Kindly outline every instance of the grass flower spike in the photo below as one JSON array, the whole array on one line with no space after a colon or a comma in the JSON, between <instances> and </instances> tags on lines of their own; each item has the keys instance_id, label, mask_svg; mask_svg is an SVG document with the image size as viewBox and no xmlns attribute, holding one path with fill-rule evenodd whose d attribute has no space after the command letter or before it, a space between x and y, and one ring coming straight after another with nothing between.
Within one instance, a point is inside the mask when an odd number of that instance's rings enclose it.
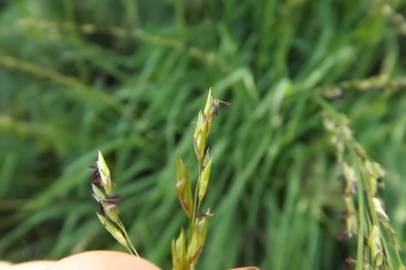
<instances>
[{"instance_id":1,"label":"grass flower spike","mask_svg":"<svg viewBox=\"0 0 406 270\"><path fill-rule=\"evenodd\" d=\"M93 196L99 205L100 213L97 213L98 218L107 231L122 245L132 254L136 256L139 256L122 222L119 217L118 205L120 200L119 194L113 194L112 187L112 183L110 171L101 152L99 150L96 165L91 167L92 171L91 183L92 183Z\"/></svg>"},{"instance_id":2,"label":"grass flower spike","mask_svg":"<svg viewBox=\"0 0 406 270\"><path fill-rule=\"evenodd\" d=\"M346 116L342 115L325 105L326 110L325 119L325 124L326 130L331 134L331 141L335 148L336 155L340 166L344 181L343 190L343 196L345 207L343 221L345 227L344 232L340 233L338 237L340 239L349 238L355 235L357 236L357 253L355 259L349 258L356 270L367 269L405 269L400 256L400 248L388 217L382 205L382 199L378 196L379 187L383 187L383 178L385 173L381 165L371 159L362 146L353 136L349 127L349 122Z\"/></svg>"},{"instance_id":3,"label":"grass flower spike","mask_svg":"<svg viewBox=\"0 0 406 270\"><path fill-rule=\"evenodd\" d=\"M195 154L198 162L199 174L193 195L192 192L192 185L186 165L178 153L176 157L176 181L177 195L182 208L190 221L188 233L184 233L183 227L178 237L172 241L172 270L193 270L204 245L208 228L209 219L212 215L209 209L204 212L200 212L201 205L207 192L211 173L212 159L207 144L207 140L211 130L212 124L213 116L218 114L220 104L229 105L229 103L216 99L212 96L212 92L210 89L204 109L205 110L199 112L193 139Z\"/></svg>"}]
</instances>

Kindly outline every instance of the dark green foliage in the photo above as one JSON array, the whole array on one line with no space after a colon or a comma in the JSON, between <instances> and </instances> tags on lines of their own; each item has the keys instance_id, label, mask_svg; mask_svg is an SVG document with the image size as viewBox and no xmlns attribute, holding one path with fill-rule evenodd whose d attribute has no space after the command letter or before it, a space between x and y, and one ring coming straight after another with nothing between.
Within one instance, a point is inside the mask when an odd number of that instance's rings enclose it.
<instances>
[{"instance_id":1,"label":"dark green foliage","mask_svg":"<svg viewBox=\"0 0 406 270\"><path fill-rule=\"evenodd\" d=\"M321 96L338 111L348 116L354 136L386 170L386 188L380 191L401 246L405 247L406 203L406 165L406 117L404 36L396 13L388 13L379 1L364 0L214 1L134 1L124 0L82 1L23 0L0 2L0 258L22 261L37 258L56 258L86 249L120 249L95 218L96 205L90 196L89 165L94 163L97 149L103 151L117 184L116 191L122 195L121 216L141 255L169 270L171 240L186 221L176 198L175 152L177 148L187 164L194 164L192 138L197 114L206 97L208 88L212 85L215 96L233 104L221 112L211 135L213 164L210 189L205 199L215 214L211 221L204 250L197 269L219 269L239 265L257 265L271 270L309 269L342 269L346 256L354 256L356 244L353 239L339 243L334 236L343 229L339 220L343 208L338 165L323 125L322 109L314 100L314 95ZM405 11L406 2L398 0L394 12ZM359 87L363 80L375 82L369 87ZM375 76L388 78L378 84Z\"/></svg>"}]
</instances>

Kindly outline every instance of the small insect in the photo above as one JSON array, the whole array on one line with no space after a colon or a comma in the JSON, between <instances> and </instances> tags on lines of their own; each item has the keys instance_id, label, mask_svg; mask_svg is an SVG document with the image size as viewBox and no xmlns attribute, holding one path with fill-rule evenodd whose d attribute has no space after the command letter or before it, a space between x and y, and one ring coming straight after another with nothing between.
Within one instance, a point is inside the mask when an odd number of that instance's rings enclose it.
<instances>
[{"instance_id":1,"label":"small insect","mask_svg":"<svg viewBox=\"0 0 406 270\"><path fill-rule=\"evenodd\" d=\"M230 106L231 104L231 103L217 99L214 99L212 105L212 112L216 117L219 113L220 107L223 106Z\"/></svg>"},{"instance_id":2,"label":"small insect","mask_svg":"<svg viewBox=\"0 0 406 270\"><path fill-rule=\"evenodd\" d=\"M213 217L213 215L210 211L210 210L205 213L206 212L200 212L197 214L197 218L201 219L202 218L209 218Z\"/></svg>"}]
</instances>

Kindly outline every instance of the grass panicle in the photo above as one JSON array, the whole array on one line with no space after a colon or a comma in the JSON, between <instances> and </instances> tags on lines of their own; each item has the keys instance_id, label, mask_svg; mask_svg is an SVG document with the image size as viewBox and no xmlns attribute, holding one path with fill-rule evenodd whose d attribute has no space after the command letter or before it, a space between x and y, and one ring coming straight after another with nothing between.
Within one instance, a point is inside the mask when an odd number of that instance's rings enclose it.
<instances>
[{"instance_id":1,"label":"grass panicle","mask_svg":"<svg viewBox=\"0 0 406 270\"><path fill-rule=\"evenodd\" d=\"M389 218L384 209L382 200L379 195L379 191L384 185L384 180L385 172L382 166L378 163L370 158L363 147L353 136L349 124L348 117L331 110L325 113L324 121L326 129L331 136L331 143L334 145L337 158L343 177L343 190L342 194L345 205L345 210L343 215L344 231L338 235L338 239L343 239L357 236L357 251L356 258L347 260L354 262L356 270L367 269L405 269L400 254L400 247L390 222Z\"/></svg>"},{"instance_id":2,"label":"grass panicle","mask_svg":"<svg viewBox=\"0 0 406 270\"><path fill-rule=\"evenodd\" d=\"M184 233L183 227L177 239L172 240L172 270L194 270L196 264L205 242L207 233L209 220L212 216L209 208L204 212L200 212L202 203L207 191L211 172L212 160L207 142L211 129L214 116L218 114L220 103L228 104L213 97L211 88L210 88L204 110L199 112L196 126L193 138L193 142L196 158L198 162L199 174L193 195L192 192L192 183L186 165L178 153L176 157L176 186L177 194L180 204L188 218L190 223L188 233Z\"/></svg>"},{"instance_id":3,"label":"grass panicle","mask_svg":"<svg viewBox=\"0 0 406 270\"><path fill-rule=\"evenodd\" d=\"M113 194L113 184L111 178L110 171L106 162L100 150L98 153L96 165L91 167L92 171L91 183L93 192L93 196L99 205L100 213L97 213L98 218L107 231L122 245L132 254L138 257L139 255L130 238L125 227L119 217L118 203L121 197L117 194Z\"/></svg>"}]
</instances>

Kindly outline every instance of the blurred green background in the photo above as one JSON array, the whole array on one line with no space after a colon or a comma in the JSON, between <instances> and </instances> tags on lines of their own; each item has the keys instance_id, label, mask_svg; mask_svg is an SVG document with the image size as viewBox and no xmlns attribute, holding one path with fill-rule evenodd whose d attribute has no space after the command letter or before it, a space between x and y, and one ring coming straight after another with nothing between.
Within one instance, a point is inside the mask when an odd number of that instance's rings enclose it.
<instances>
[{"instance_id":1,"label":"blurred green background","mask_svg":"<svg viewBox=\"0 0 406 270\"><path fill-rule=\"evenodd\" d=\"M354 254L353 241L338 242L335 235L342 230L340 218L343 207L338 168L332 147L323 126L323 110L314 100L315 96L322 98L336 110L347 115L354 135L373 157L387 169L386 185L382 197L401 244L405 248L406 202L406 140L405 45L406 23L401 14L406 14L406 1L338 0L261 0L255 1L173 0L159 1L137 0L59 0L0 0L0 259L19 261L44 258L54 259L88 249L122 249L101 226L95 214L97 207L91 196L88 166L95 162L97 149L102 150L111 168L117 191L122 194L121 214L141 254L166 269L170 266L170 242L186 219L177 202L175 191L175 150L184 156L190 168L195 169L192 139L197 113L204 103L209 87L213 87L215 96L233 103L216 118L210 143L213 156L213 175L206 204L214 213L206 245L197 269L220 269L240 265L257 265L265 269L342 269L345 258Z\"/></svg>"}]
</instances>

